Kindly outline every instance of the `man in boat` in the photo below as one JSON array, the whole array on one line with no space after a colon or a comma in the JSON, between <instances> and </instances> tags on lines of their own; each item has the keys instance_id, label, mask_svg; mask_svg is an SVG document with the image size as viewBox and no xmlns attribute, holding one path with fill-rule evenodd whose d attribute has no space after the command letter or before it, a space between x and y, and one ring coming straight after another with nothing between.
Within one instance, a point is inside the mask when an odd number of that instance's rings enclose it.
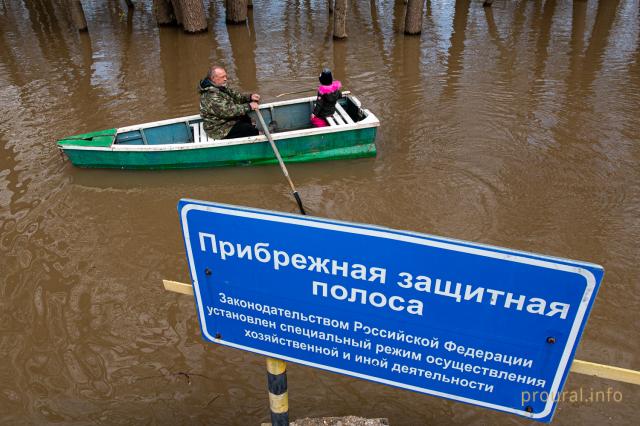
<instances>
[{"instance_id":1,"label":"man in boat","mask_svg":"<svg viewBox=\"0 0 640 426\"><path fill-rule=\"evenodd\" d=\"M252 110L257 110L260 95L256 93L245 95L227 86L227 74L224 68L219 66L212 66L209 70L207 76L199 83L200 103L200 113L203 120L203 127L208 136L214 139L227 139L259 135L259 131L252 123L248 113Z\"/></svg>"}]
</instances>

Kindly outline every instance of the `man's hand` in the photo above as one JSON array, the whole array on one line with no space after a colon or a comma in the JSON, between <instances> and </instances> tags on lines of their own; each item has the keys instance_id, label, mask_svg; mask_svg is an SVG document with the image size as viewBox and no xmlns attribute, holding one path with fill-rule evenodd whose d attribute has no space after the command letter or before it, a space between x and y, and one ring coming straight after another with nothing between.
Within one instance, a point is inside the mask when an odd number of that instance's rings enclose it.
<instances>
[{"instance_id":1,"label":"man's hand","mask_svg":"<svg viewBox=\"0 0 640 426\"><path fill-rule=\"evenodd\" d=\"M254 102L259 102L260 100L260 95L256 93L252 94L251 93L250 100Z\"/></svg>"},{"instance_id":2,"label":"man's hand","mask_svg":"<svg viewBox=\"0 0 640 426\"><path fill-rule=\"evenodd\" d=\"M256 110L258 110L259 106L257 102L253 102L249 103L250 108L255 111Z\"/></svg>"}]
</instances>

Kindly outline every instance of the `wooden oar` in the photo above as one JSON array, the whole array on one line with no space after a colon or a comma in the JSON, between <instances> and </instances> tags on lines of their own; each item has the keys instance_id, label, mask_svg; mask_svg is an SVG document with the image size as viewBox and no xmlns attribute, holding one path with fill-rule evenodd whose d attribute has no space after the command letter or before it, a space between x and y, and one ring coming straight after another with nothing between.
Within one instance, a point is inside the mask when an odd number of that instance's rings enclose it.
<instances>
[{"instance_id":1,"label":"wooden oar","mask_svg":"<svg viewBox=\"0 0 640 426\"><path fill-rule=\"evenodd\" d=\"M297 202L299 208L302 215L307 215L303 207L301 199L298 193L295 188L293 183L289 175L285 165L276 146L265 122L258 107L255 111L259 120L263 130L277 158L281 168L293 192L293 194Z\"/></svg>"},{"instance_id":2,"label":"wooden oar","mask_svg":"<svg viewBox=\"0 0 640 426\"><path fill-rule=\"evenodd\" d=\"M315 89L305 89L307 90L302 90L298 91L288 92L276 95L275 97L277 98L280 97L287 95L297 94L309 92L315 91Z\"/></svg>"},{"instance_id":3,"label":"wooden oar","mask_svg":"<svg viewBox=\"0 0 640 426\"><path fill-rule=\"evenodd\" d=\"M306 89L308 90L304 90L291 92L282 93L275 96L276 98L281 97L287 95L297 94L311 92L317 90L315 89ZM342 91L343 96L344 95L346 95L350 94L350 91L346 90L348 91Z\"/></svg>"}]
</instances>

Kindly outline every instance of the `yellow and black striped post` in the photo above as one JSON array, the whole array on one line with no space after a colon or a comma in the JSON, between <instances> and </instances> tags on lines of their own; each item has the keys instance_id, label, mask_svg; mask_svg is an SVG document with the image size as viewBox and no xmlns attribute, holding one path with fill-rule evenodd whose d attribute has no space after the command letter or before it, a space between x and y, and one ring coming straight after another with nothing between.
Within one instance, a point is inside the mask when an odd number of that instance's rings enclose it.
<instances>
[{"instance_id":1,"label":"yellow and black striped post","mask_svg":"<svg viewBox=\"0 0 640 426\"><path fill-rule=\"evenodd\" d=\"M289 426L288 403L287 381L286 370L286 363L281 360L270 358L266 358L268 383L269 398L272 426Z\"/></svg>"}]
</instances>

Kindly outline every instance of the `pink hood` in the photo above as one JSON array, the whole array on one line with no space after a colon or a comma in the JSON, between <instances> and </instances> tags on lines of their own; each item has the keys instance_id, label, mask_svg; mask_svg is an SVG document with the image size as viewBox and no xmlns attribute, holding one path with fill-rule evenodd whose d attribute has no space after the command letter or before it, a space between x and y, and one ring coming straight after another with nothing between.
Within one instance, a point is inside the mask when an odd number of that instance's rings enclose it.
<instances>
[{"instance_id":1,"label":"pink hood","mask_svg":"<svg viewBox=\"0 0 640 426\"><path fill-rule=\"evenodd\" d=\"M318 92L322 95L323 95L334 92L335 91L341 89L341 82L335 79L331 85L322 85L318 86Z\"/></svg>"}]
</instances>

